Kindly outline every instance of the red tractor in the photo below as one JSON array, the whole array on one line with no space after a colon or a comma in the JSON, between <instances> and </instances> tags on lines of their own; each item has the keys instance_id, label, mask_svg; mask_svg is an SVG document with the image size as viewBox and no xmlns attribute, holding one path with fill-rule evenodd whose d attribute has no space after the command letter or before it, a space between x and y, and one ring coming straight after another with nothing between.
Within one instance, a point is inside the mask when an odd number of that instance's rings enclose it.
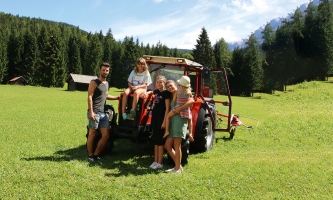
<instances>
[{"instance_id":1,"label":"red tractor","mask_svg":"<svg viewBox=\"0 0 333 200\"><path fill-rule=\"evenodd\" d=\"M189 151L194 152L204 152L210 150L214 144L215 131L229 132L232 139L235 129L232 125L233 114L231 115L232 104L226 72L225 68L212 69L206 68L200 64L184 58L167 57L143 55L149 68L153 82L148 88L148 90L153 90L155 86L156 76L161 75L165 76L167 80L177 80L184 75L190 76L192 91L195 102L191 107L192 117L192 126L194 141L190 144L188 138L182 142L182 164L186 164ZM128 119L124 120L120 116L117 124L115 117L112 119L111 126L112 126L110 139L112 144L109 147L113 148L113 141L119 138L125 138L130 139L136 142L149 140L152 133L152 128L151 124L152 118L151 106L153 102L153 96L151 95L145 98L140 98L138 104L136 111L136 117L133 119ZM220 80L218 88L224 87L226 101L217 101L213 99L213 91L209 87L205 86L205 80L210 79L212 73L218 75ZM132 99L129 95L126 107L126 113L129 113ZM122 115L121 111L122 94L118 106L118 116ZM217 107L221 107L225 112L219 112ZM224 123L224 127L219 126Z\"/></svg>"}]
</instances>

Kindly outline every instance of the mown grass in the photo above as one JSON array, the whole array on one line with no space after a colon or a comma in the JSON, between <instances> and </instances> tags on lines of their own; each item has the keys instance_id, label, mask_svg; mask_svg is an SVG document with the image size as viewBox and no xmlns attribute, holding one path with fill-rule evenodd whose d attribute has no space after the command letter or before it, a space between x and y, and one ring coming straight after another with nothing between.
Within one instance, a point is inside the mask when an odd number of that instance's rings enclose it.
<instances>
[{"instance_id":1,"label":"mown grass","mask_svg":"<svg viewBox=\"0 0 333 200\"><path fill-rule=\"evenodd\" d=\"M332 199L333 189L333 91L331 82L307 82L293 86L293 92L279 92L274 95L260 94L261 99L251 98L233 97L233 113L237 113L246 122L246 117L257 118L260 122L258 127L250 131L239 127L233 140L228 140L228 133L217 133L213 150L200 154L190 155L189 164L184 167L185 171L179 176L149 169L148 167L153 160L153 144L137 144L127 140L116 140L114 154L107 156L103 162L92 165L88 163L85 145L87 96L86 92L70 92L57 88L8 86L0 85L1 102L0 107L0 144L1 148L0 173L0 199L169 199ZM117 90L111 90L111 94L118 94ZM117 101L108 101L115 105ZM165 168L171 167L165 163Z\"/></svg>"}]
</instances>

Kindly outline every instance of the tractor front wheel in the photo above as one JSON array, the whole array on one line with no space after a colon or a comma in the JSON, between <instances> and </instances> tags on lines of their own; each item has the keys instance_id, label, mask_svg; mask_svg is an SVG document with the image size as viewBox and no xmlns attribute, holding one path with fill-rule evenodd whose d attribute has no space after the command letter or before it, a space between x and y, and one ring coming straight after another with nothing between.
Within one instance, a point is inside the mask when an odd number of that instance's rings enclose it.
<instances>
[{"instance_id":1,"label":"tractor front wheel","mask_svg":"<svg viewBox=\"0 0 333 200\"><path fill-rule=\"evenodd\" d=\"M199 152L197 153L205 152L212 149L214 141L215 135L215 134L212 128L212 123L211 119L206 113L205 108L201 107L198 117L197 121L196 130L194 137L194 142L191 143L190 147L190 151L193 152Z\"/></svg>"}]
</instances>

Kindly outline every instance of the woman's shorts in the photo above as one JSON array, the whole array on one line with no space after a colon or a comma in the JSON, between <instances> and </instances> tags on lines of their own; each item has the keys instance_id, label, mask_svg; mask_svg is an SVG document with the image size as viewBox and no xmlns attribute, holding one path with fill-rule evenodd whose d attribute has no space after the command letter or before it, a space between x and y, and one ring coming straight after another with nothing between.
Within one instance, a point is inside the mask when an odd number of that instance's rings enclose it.
<instances>
[{"instance_id":1,"label":"woman's shorts","mask_svg":"<svg viewBox=\"0 0 333 200\"><path fill-rule=\"evenodd\" d=\"M106 114L104 113L95 113L96 119L97 120L91 120L89 117L89 112L87 112L88 124L88 128L96 129L103 128L110 128L110 125L109 120Z\"/></svg>"},{"instance_id":2,"label":"woman's shorts","mask_svg":"<svg viewBox=\"0 0 333 200\"><path fill-rule=\"evenodd\" d=\"M187 130L188 124L188 119L186 118L181 118L179 114L177 114L172 117L170 121L169 136L167 137L172 138L173 138L177 137L185 139L186 137Z\"/></svg>"}]
</instances>

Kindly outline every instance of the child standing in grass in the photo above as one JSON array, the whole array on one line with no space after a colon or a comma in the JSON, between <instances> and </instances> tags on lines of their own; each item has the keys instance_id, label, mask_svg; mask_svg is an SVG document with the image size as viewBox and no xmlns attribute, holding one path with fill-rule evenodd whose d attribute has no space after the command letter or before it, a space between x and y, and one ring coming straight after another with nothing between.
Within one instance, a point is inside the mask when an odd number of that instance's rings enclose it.
<instances>
[{"instance_id":1,"label":"child standing in grass","mask_svg":"<svg viewBox=\"0 0 333 200\"><path fill-rule=\"evenodd\" d=\"M152 125L153 129L154 151L154 161L150 166L150 168L155 169L159 169L163 168L163 163L162 165L164 150L164 146L163 148L164 142L163 136L164 134L165 122L166 116L170 109L170 103L171 93L167 91L165 86L166 82L166 78L163 76L158 76L156 79L156 89L151 92L154 94L154 104L152 112Z\"/></svg>"},{"instance_id":2,"label":"child standing in grass","mask_svg":"<svg viewBox=\"0 0 333 200\"><path fill-rule=\"evenodd\" d=\"M139 98L140 95L146 92L147 88L148 85L152 83L149 71L148 72L148 67L144 59L143 58L139 58L136 62L136 66L134 70L131 73L128 79L128 85L129 87L125 90L123 94L122 105L122 116L124 120L128 117L125 111L126 106L129 94L133 93L133 97L132 106L130 111L130 115L133 119L135 117L136 113L135 111Z\"/></svg>"}]
</instances>

